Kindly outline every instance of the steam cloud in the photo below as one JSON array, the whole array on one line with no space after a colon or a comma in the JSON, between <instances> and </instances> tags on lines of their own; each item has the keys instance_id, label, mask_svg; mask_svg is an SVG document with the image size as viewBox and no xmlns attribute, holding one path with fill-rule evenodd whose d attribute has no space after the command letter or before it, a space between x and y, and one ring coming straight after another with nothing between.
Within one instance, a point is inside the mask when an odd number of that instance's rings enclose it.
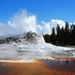
<instances>
[{"instance_id":1,"label":"steam cloud","mask_svg":"<svg viewBox=\"0 0 75 75\"><path fill-rule=\"evenodd\" d=\"M53 19L49 22L41 21L42 25L38 24L37 25L37 20L36 15L28 13L25 9L24 10L20 10L20 11L14 14L15 15L11 17L11 19L6 23L8 24L0 23L0 35L4 36L8 35L21 34L25 32L32 31L38 33L49 33L50 35L52 28L57 26L58 23L60 26L61 27L65 25L65 22L61 20L57 20Z\"/></svg>"}]
</instances>

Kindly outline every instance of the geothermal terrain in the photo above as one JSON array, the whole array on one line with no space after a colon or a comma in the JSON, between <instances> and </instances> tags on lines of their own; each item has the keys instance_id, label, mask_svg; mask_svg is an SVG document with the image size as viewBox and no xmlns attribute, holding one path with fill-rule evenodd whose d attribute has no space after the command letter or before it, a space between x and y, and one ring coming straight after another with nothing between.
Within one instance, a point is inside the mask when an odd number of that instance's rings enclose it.
<instances>
[{"instance_id":1,"label":"geothermal terrain","mask_svg":"<svg viewBox=\"0 0 75 75\"><path fill-rule=\"evenodd\" d=\"M47 43L45 43L45 42L42 35L39 35L35 33L30 31L31 32L26 32L28 33L24 34L22 38L17 40L17 42L12 42L8 44L0 44L0 62L32 62L38 59L52 59L50 60L60 59L60 60L64 58L75 58L75 49L73 48L63 47L57 46Z\"/></svg>"},{"instance_id":2,"label":"geothermal terrain","mask_svg":"<svg viewBox=\"0 0 75 75\"><path fill-rule=\"evenodd\" d=\"M0 75L75 75L75 49L73 48L63 47L57 46L47 43L45 43L45 42L42 35L39 35L30 31L30 32L25 33L21 39L16 40L16 43L14 40L14 42L12 41L6 44L0 44Z\"/></svg>"}]
</instances>

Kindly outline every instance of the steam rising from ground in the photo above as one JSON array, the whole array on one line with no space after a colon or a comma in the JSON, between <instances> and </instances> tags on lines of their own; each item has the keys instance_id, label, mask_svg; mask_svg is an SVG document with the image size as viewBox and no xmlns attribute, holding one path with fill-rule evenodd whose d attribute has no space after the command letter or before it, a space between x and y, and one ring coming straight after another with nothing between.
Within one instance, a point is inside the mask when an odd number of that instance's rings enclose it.
<instances>
[{"instance_id":1,"label":"steam rising from ground","mask_svg":"<svg viewBox=\"0 0 75 75\"><path fill-rule=\"evenodd\" d=\"M8 24L5 24L0 22L0 35L4 36L17 34L21 34L25 32L32 31L38 33L49 33L50 35L52 28L57 26L58 23L60 26L61 27L65 25L64 21L55 19L53 19L49 22L41 21L41 24L38 24L38 21L36 15L32 14L28 12L24 9L22 10L21 10L13 15L7 23Z\"/></svg>"},{"instance_id":2,"label":"steam rising from ground","mask_svg":"<svg viewBox=\"0 0 75 75\"><path fill-rule=\"evenodd\" d=\"M17 31L23 32L34 31L32 32L37 32L36 25L36 16L34 15L30 15L26 10L22 10L20 11L14 15L11 19L12 20L8 22L9 25L17 29Z\"/></svg>"},{"instance_id":3,"label":"steam rising from ground","mask_svg":"<svg viewBox=\"0 0 75 75\"><path fill-rule=\"evenodd\" d=\"M11 18L7 23L7 24L0 23L0 31L1 35L9 35L7 34L12 35L15 33L16 34L22 34L22 33L30 31L37 32L36 25L36 16L34 15L29 14L26 10L20 10L17 14L16 12L12 18L11 16Z\"/></svg>"}]
</instances>

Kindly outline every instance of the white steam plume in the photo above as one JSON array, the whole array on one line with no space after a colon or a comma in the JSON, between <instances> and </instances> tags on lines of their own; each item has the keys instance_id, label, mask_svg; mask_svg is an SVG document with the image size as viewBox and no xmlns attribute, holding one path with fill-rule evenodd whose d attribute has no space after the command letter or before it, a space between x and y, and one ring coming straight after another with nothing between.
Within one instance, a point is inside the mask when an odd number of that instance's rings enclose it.
<instances>
[{"instance_id":1,"label":"white steam plume","mask_svg":"<svg viewBox=\"0 0 75 75\"><path fill-rule=\"evenodd\" d=\"M21 10L13 15L9 21L6 23L8 24L0 23L0 36L4 36L17 34L21 34L25 32L32 31L38 33L46 33L51 34L52 28L57 26L58 23L60 26L60 27L65 26L65 22L61 20L55 19L53 19L49 22L41 21L42 25L41 24L37 24L37 20L36 15L29 13L24 9L22 10Z\"/></svg>"},{"instance_id":2,"label":"white steam plume","mask_svg":"<svg viewBox=\"0 0 75 75\"><path fill-rule=\"evenodd\" d=\"M7 24L0 23L0 34L3 36L17 34L22 34L22 33L30 31L37 32L37 30L36 25L37 27L36 22L36 16L34 15L29 14L26 10L21 10L12 17L11 18L7 23Z\"/></svg>"}]
</instances>

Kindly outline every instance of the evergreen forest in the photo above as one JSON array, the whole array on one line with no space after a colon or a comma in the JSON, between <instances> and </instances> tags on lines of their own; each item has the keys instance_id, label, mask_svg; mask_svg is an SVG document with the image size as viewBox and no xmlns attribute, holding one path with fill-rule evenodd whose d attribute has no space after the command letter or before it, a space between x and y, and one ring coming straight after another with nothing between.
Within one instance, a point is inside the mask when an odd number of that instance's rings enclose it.
<instances>
[{"instance_id":1,"label":"evergreen forest","mask_svg":"<svg viewBox=\"0 0 75 75\"><path fill-rule=\"evenodd\" d=\"M67 21L65 24L65 27L61 27L61 29L59 24L58 23L56 28L52 28L52 31L50 35L48 34L44 34L43 36L45 40L47 43L51 43L55 45L63 46L67 46L68 44L68 46L75 45L75 24L69 25Z\"/></svg>"}]
</instances>

